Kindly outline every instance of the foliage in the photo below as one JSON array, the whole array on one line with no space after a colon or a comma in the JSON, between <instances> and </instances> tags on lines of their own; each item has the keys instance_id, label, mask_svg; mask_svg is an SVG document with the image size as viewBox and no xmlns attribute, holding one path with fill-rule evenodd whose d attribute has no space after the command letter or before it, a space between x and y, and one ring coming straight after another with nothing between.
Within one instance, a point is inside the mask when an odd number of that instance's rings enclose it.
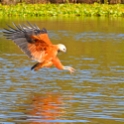
<instances>
[{"instance_id":1,"label":"foliage","mask_svg":"<svg viewBox=\"0 0 124 124\"><path fill-rule=\"evenodd\" d=\"M59 4L28 4L23 3L15 5L8 6L10 5L1 5L0 3L0 15L1 17L12 16L10 17L17 16L29 17L34 16L67 16L110 16L123 17L124 15L124 5L122 4L111 5L105 4L100 4L96 3L92 4Z\"/></svg>"}]
</instances>

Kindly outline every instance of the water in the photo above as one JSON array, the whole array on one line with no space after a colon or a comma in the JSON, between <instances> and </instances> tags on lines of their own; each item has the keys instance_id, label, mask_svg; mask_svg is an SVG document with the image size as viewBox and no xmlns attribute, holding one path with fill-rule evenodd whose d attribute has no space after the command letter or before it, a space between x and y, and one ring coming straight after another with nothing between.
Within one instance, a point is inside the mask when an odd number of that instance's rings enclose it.
<instances>
[{"instance_id":1,"label":"water","mask_svg":"<svg viewBox=\"0 0 124 124\"><path fill-rule=\"evenodd\" d=\"M0 34L0 123L5 124L40 124L45 123L47 124L52 123L56 124L63 123L72 123L105 124L120 124L124 123L124 22L123 18L75 18L70 19L66 18L61 19L55 18L32 18L34 19L1 19ZM58 56L64 65L70 65L77 69L75 73L70 75L69 72L64 71L60 71L55 68L46 69L42 69L37 72L31 71L30 68L36 63L30 60L27 56L23 54L19 48L12 42L5 39L2 35L2 28L6 27L6 23L11 24L12 20L16 23L22 23L26 21L24 20L28 20L33 23L36 23L40 28L45 27L48 29L49 37L53 43L62 43L66 45L68 50L66 54L61 52Z\"/></svg>"}]
</instances>

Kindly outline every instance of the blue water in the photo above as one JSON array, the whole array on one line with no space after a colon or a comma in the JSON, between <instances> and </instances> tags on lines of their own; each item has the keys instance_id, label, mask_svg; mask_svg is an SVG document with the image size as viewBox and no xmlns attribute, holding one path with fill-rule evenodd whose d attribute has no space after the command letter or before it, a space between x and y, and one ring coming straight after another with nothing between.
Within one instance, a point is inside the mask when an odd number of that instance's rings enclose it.
<instances>
[{"instance_id":1,"label":"blue water","mask_svg":"<svg viewBox=\"0 0 124 124\"><path fill-rule=\"evenodd\" d=\"M109 31L101 30L104 28L104 24L105 20L100 20L101 24L96 26L97 27L93 28L88 24L96 25L98 21L94 21L89 19L88 22L84 20L78 22L75 20L68 24L68 20L60 21L57 20L44 22L48 29L48 32L52 42L56 43L60 42L65 44L69 51L65 54L61 53L59 57L63 64L73 66L76 70L74 74L69 74L71 73L65 71L61 71L53 67L49 69L42 69L36 72L30 70L31 66L37 62L31 60L24 55L15 44L7 40L0 34L1 38L0 47L0 123L5 124L18 124L23 123L28 124L39 123L37 124L46 123L56 123L54 124L63 123L86 123L97 124L95 123L104 124L119 124L124 123L124 65L124 30L115 30L120 26L115 25L115 28L110 23ZM40 24L41 20L37 20L36 23ZM116 25L119 20L114 19ZM56 23L58 27L55 27Z\"/></svg>"}]
</instances>

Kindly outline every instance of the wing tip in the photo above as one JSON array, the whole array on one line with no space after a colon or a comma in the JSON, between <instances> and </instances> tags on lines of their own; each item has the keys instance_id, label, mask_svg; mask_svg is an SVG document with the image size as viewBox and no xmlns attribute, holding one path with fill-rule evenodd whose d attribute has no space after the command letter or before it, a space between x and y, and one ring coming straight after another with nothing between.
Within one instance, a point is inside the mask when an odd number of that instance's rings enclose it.
<instances>
[{"instance_id":1,"label":"wing tip","mask_svg":"<svg viewBox=\"0 0 124 124\"><path fill-rule=\"evenodd\" d=\"M41 33L47 33L47 32L46 28L42 28Z\"/></svg>"}]
</instances>

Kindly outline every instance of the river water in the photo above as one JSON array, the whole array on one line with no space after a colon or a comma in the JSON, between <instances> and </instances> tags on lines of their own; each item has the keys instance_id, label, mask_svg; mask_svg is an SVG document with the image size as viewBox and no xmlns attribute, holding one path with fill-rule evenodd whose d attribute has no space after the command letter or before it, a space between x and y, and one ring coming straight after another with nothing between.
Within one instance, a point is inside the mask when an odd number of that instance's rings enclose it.
<instances>
[{"instance_id":1,"label":"river water","mask_svg":"<svg viewBox=\"0 0 124 124\"><path fill-rule=\"evenodd\" d=\"M124 123L124 18L80 18L33 18L29 19L25 18L16 18L0 19L0 88L0 123L5 124L48 124L52 123L56 124L65 123L69 123L104 124L120 124ZM65 44L67 47L67 53L61 53L58 55L63 64L73 66L76 70L74 74L70 74L69 72L57 70L55 67L48 69L42 69L36 72L30 70L31 66L33 66L36 62L31 60L24 54L21 51L13 42L6 39L3 36L2 32L4 27L7 27L6 23L11 25L12 20L15 24L24 23L28 21L37 24L41 28L45 27L48 31L49 36L51 40L54 44L61 43Z\"/></svg>"}]
</instances>

